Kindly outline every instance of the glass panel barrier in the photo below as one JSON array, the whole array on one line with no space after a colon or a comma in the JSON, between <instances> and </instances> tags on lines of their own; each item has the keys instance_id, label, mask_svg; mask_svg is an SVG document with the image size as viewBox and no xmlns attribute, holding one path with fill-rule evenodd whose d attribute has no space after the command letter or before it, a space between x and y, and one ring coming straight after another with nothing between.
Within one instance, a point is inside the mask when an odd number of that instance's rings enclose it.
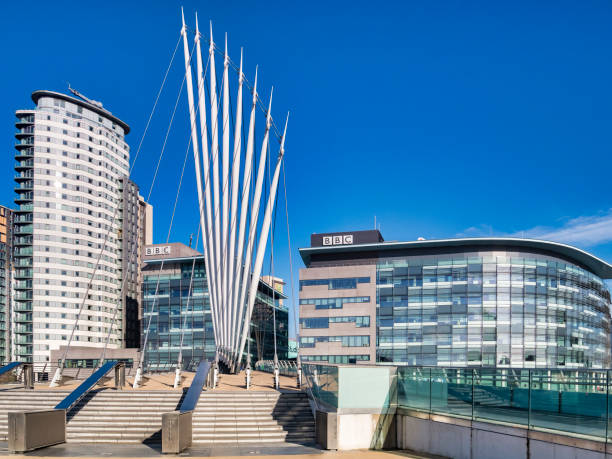
<instances>
[{"instance_id":1,"label":"glass panel barrier","mask_svg":"<svg viewBox=\"0 0 612 459\"><path fill-rule=\"evenodd\" d=\"M430 411L431 391L431 368L398 367L397 378L398 388L397 389L398 405L410 409Z\"/></svg>"},{"instance_id":2,"label":"glass panel barrier","mask_svg":"<svg viewBox=\"0 0 612 459\"><path fill-rule=\"evenodd\" d=\"M312 396L320 402L322 402L334 408L338 408L338 389L339 385L338 372L338 367L334 366L310 364L303 364L303 373L312 392Z\"/></svg>"},{"instance_id":3,"label":"glass panel barrier","mask_svg":"<svg viewBox=\"0 0 612 459\"><path fill-rule=\"evenodd\" d=\"M607 399L608 389L607 372L602 370L532 370L531 393L531 409L529 427L540 430L547 430L568 432L591 438L606 438L608 420L607 407Z\"/></svg>"},{"instance_id":4,"label":"glass panel barrier","mask_svg":"<svg viewBox=\"0 0 612 459\"><path fill-rule=\"evenodd\" d=\"M483 368L474 370L474 389L473 393L474 405L474 419L525 425L528 425L529 391L529 370L523 369L511 369Z\"/></svg>"},{"instance_id":5,"label":"glass panel barrier","mask_svg":"<svg viewBox=\"0 0 612 459\"><path fill-rule=\"evenodd\" d=\"M472 397L473 370L460 368L431 368L431 412L442 414L451 414L455 416L472 418Z\"/></svg>"}]
</instances>

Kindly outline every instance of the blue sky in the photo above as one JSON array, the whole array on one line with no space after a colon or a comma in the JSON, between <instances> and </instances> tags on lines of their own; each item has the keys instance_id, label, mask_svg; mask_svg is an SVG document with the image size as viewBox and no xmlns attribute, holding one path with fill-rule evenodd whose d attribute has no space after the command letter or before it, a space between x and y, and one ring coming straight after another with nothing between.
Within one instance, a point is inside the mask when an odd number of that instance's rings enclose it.
<instances>
[{"instance_id":1,"label":"blue sky","mask_svg":"<svg viewBox=\"0 0 612 459\"><path fill-rule=\"evenodd\" d=\"M279 120L292 111L285 151L293 248L309 245L309 233L373 228L375 214L386 240L489 235L540 237L574 244L612 262L612 205L610 197L612 102L612 5L604 1L574 2L353 2L114 2L31 2L25 7L16 2L4 4L0 24L2 51L0 130L5 160L0 172L0 204L13 205L14 110L31 107L30 93L36 89L66 90L68 82L130 124L133 132L126 138L135 151L180 30L180 5L184 5L188 22L193 23L193 14L197 9L203 28L212 19L218 42L227 31L231 55L237 61L240 47L244 46L246 75L252 75L259 64L260 95L266 100L271 85L275 86L273 114ZM155 242L164 242L188 135L186 101L182 99L152 200L155 211ZM179 54L132 177L146 196L182 75L182 58ZM189 164L171 240L185 242L198 226L193 170ZM283 214L279 212L275 242L276 274L289 278L287 242ZM303 265L295 249L293 255L296 270Z\"/></svg>"}]
</instances>

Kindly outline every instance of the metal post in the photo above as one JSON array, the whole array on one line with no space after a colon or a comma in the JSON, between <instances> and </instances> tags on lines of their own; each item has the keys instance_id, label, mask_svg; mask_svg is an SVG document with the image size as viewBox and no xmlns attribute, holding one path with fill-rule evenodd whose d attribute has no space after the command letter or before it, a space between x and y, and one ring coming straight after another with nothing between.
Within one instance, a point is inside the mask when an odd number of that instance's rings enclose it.
<instances>
[{"instance_id":1,"label":"metal post","mask_svg":"<svg viewBox=\"0 0 612 459\"><path fill-rule=\"evenodd\" d=\"M609 399L610 394L609 389L609 383L610 383L609 379L610 371L606 371L606 440L605 440L607 445L608 442L609 430L610 414Z\"/></svg>"},{"instance_id":2,"label":"metal post","mask_svg":"<svg viewBox=\"0 0 612 459\"><path fill-rule=\"evenodd\" d=\"M474 414L474 408L475 402L474 398L475 390L474 386L475 374L476 369L473 369L472 372L472 410L471 419L473 420L475 419Z\"/></svg>"},{"instance_id":3,"label":"metal post","mask_svg":"<svg viewBox=\"0 0 612 459\"><path fill-rule=\"evenodd\" d=\"M247 391L250 387L251 373L251 358L250 353L247 354L246 363L245 377L246 379L246 387Z\"/></svg>"},{"instance_id":4,"label":"metal post","mask_svg":"<svg viewBox=\"0 0 612 459\"><path fill-rule=\"evenodd\" d=\"M23 365L23 378L24 388L27 389L34 389L33 368L32 364L27 364Z\"/></svg>"},{"instance_id":5,"label":"metal post","mask_svg":"<svg viewBox=\"0 0 612 459\"><path fill-rule=\"evenodd\" d=\"M181 384L181 370L179 366L178 365L175 371L175 377L173 386L175 389L179 387Z\"/></svg>"},{"instance_id":6,"label":"metal post","mask_svg":"<svg viewBox=\"0 0 612 459\"><path fill-rule=\"evenodd\" d=\"M279 381L280 371L278 359L276 354L275 353L274 360L274 381L275 389L278 390L279 388Z\"/></svg>"},{"instance_id":7,"label":"metal post","mask_svg":"<svg viewBox=\"0 0 612 459\"><path fill-rule=\"evenodd\" d=\"M125 385L125 366L122 362L115 367L115 388L119 390L122 390L124 385Z\"/></svg>"},{"instance_id":8,"label":"metal post","mask_svg":"<svg viewBox=\"0 0 612 459\"><path fill-rule=\"evenodd\" d=\"M533 370L529 369L529 379L528 400L528 423L527 427L529 431L531 428L531 405L532 385L532 371Z\"/></svg>"}]
</instances>

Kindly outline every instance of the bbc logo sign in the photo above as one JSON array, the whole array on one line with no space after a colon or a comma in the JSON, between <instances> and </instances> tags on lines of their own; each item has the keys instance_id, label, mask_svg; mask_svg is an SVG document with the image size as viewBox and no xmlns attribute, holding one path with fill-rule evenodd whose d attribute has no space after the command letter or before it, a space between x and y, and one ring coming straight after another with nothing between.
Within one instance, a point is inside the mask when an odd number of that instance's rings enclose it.
<instances>
[{"instance_id":1,"label":"bbc logo sign","mask_svg":"<svg viewBox=\"0 0 612 459\"><path fill-rule=\"evenodd\" d=\"M147 256L162 255L169 255L171 252L171 246L163 246L161 247L146 247L145 250L145 255Z\"/></svg>"},{"instance_id":2,"label":"bbc logo sign","mask_svg":"<svg viewBox=\"0 0 612 459\"><path fill-rule=\"evenodd\" d=\"M323 236L323 246L344 245L349 245L353 244L353 235L340 235L336 236Z\"/></svg>"}]
</instances>

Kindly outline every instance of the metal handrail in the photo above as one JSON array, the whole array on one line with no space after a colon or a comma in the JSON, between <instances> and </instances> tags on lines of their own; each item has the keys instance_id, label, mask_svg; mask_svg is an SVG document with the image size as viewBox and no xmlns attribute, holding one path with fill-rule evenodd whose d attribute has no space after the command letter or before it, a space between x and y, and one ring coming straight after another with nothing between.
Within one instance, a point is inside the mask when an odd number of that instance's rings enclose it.
<instances>
[{"instance_id":1,"label":"metal handrail","mask_svg":"<svg viewBox=\"0 0 612 459\"><path fill-rule=\"evenodd\" d=\"M318 398L314 396L312 388L309 379L308 375L304 375L304 379L306 382L307 389L310 393L310 398L314 401L315 405L317 411L320 411L320 405L318 401Z\"/></svg>"},{"instance_id":2,"label":"metal handrail","mask_svg":"<svg viewBox=\"0 0 612 459\"><path fill-rule=\"evenodd\" d=\"M185 397L180 406L179 411L182 413L195 410L195 409L211 368L211 362L207 361L201 361L198 367L195 375Z\"/></svg>"},{"instance_id":3,"label":"metal handrail","mask_svg":"<svg viewBox=\"0 0 612 459\"><path fill-rule=\"evenodd\" d=\"M0 376L14 369L15 369L24 363L25 362L12 362L8 364L1 367L0 368Z\"/></svg>"},{"instance_id":4,"label":"metal handrail","mask_svg":"<svg viewBox=\"0 0 612 459\"><path fill-rule=\"evenodd\" d=\"M97 370L67 396L55 406L55 409L63 409L68 410L80 400L110 371L121 363L118 361L108 361Z\"/></svg>"}]
</instances>

